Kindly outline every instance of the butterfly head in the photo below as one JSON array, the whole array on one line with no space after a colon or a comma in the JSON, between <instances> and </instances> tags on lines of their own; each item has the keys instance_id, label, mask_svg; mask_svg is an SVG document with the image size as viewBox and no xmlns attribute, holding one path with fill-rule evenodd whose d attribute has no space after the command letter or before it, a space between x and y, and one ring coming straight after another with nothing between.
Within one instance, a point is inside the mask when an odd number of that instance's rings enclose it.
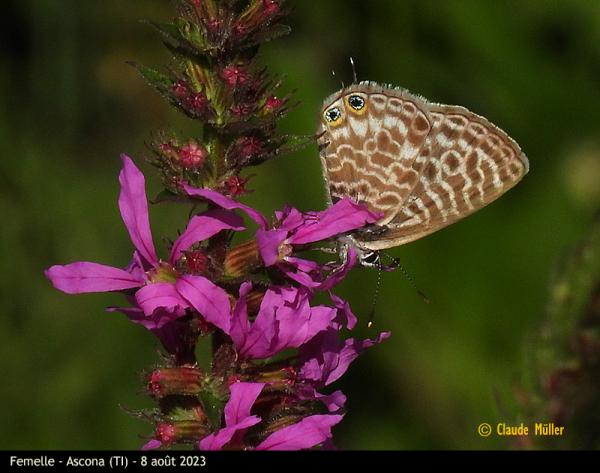
<instances>
[{"instance_id":1,"label":"butterfly head","mask_svg":"<svg viewBox=\"0 0 600 473\"><path fill-rule=\"evenodd\" d=\"M348 91L344 90L333 95L331 100L326 100L326 105L322 108L321 121L322 127L326 130L335 128L344 124L348 117L364 115L367 111L368 107L368 97L365 93L352 91Z\"/></svg>"}]
</instances>

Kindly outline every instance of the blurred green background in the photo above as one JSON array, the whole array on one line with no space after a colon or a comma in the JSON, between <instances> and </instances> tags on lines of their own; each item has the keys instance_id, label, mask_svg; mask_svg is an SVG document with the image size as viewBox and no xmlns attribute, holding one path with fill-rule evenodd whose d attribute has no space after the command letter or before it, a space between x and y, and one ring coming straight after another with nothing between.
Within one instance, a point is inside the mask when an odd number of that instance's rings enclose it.
<instances>
[{"instance_id":1,"label":"blurred green background","mask_svg":"<svg viewBox=\"0 0 600 473\"><path fill-rule=\"evenodd\" d=\"M354 57L359 78L400 85L437 102L462 104L496 122L518 141L531 161L531 173L503 199L466 220L429 237L393 251L433 302L427 306L399 272L385 275L375 328L394 332L390 340L362 356L339 385L349 396L348 413L335 438L342 449L468 449L507 448L507 443L495 436L483 440L475 433L478 423L514 420L513 386L527 373L527 346L544 317L549 274L560 251L583 234L600 202L600 2L595 0L483 1L323 0L318 2L297 0L290 22L294 34L264 47L261 58L275 72L287 74L286 90L296 89L301 106L282 123L283 130L304 135L315 131L321 99L353 79L348 57ZM3 0L0 18L0 173L1 251L0 386L0 449L61 449L138 448L152 428L118 407L137 409L153 405L142 392L141 372L159 360L155 338L120 315L104 313L103 307L121 302L120 295L67 296L52 289L41 273L50 264L82 260L125 266L132 248L116 208L119 153L125 151L142 163L151 131L166 128L193 135L196 125L170 109L125 63L128 59L159 67L170 60L158 36L138 19L170 20L173 11L170 0ZM323 209L325 201L316 146L259 167L248 201L268 214L288 202L304 209ZM377 275L371 271L356 271L340 289L362 319L358 336L373 335L365 326ZM151 209L154 235L173 235L186 217L167 206ZM151 195L160 189L157 177L147 178Z\"/></svg>"}]
</instances>

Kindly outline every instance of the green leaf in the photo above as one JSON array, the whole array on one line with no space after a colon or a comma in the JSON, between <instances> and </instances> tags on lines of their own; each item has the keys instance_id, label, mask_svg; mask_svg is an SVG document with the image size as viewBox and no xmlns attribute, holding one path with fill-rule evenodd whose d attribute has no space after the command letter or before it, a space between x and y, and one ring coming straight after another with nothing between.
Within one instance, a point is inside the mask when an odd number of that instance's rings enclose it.
<instances>
[{"instance_id":1,"label":"green leaf","mask_svg":"<svg viewBox=\"0 0 600 473\"><path fill-rule=\"evenodd\" d=\"M255 45L268 42L276 39L283 36L290 34L291 30L291 27L281 24L276 24L274 25L259 31L253 35L252 40L249 44L243 46L250 47L255 46Z\"/></svg>"},{"instance_id":2,"label":"green leaf","mask_svg":"<svg viewBox=\"0 0 600 473\"><path fill-rule=\"evenodd\" d=\"M163 92L169 88L173 82L172 78L167 75L160 72L154 69L132 62L128 62L131 66L135 67L142 76L150 85Z\"/></svg>"}]
</instances>

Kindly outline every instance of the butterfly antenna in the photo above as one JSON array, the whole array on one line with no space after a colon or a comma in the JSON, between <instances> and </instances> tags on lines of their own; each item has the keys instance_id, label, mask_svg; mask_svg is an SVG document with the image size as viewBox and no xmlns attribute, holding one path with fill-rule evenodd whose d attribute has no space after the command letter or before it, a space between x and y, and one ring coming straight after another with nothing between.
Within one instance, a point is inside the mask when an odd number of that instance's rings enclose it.
<instances>
[{"instance_id":1,"label":"butterfly antenna","mask_svg":"<svg viewBox=\"0 0 600 473\"><path fill-rule=\"evenodd\" d=\"M358 80L357 75L355 64L353 57L350 57L350 63L352 68L353 76L353 82L354 84L358 84Z\"/></svg>"},{"instance_id":2,"label":"butterfly antenna","mask_svg":"<svg viewBox=\"0 0 600 473\"><path fill-rule=\"evenodd\" d=\"M382 279L382 273L383 269L380 261L377 266L377 279L371 309L369 315L369 320L367 326L369 328L373 327L374 322L376 305L377 303L381 287Z\"/></svg>"},{"instance_id":3,"label":"butterfly antenna","mask_svg":"<svg viewBox=\"0 0 600 473\"><path fill-rule=\"evenodd\" d=\"M399 269L403 275L407 280L413 289L418 293L425 303L429 304L431 301L428 297L417 285L413 277L408 272L400 262L398 258L395 258L385 252L384 255L391 259L392 263L385 268L389 270L394 269Z\"/></svg>"}]
</instances>

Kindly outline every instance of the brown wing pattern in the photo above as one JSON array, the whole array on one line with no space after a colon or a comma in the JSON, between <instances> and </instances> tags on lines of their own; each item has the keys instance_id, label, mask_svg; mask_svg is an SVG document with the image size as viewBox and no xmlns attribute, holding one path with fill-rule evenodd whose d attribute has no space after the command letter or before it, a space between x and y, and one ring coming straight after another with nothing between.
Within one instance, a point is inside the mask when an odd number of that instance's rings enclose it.
<instances>
[{"instance_id":1,"label":"brown wing pattern","mask_svg":"<svg viewBox=\"0 0 600 473\"><path fill-rule=\"evenodd\" d=\"M367 248L375 250L398 246L421 238L466 217L495 200L518 183L527 172L529 167L528 160L514 140L483 117L477 116L463 107L440 105L429 105L429 112L432 122L432 128L416 161L423 167L417 183L394 218L387 223L388 230L369 241L360 242Z\"/></svg>"},{"instance_id":2,"label":"brown wing pattern","mask_svg":"<svg viewBox=\"0 0 600 473\"><path fill-rule=\"evenodd\" d=\"M370 85L362 84L345 89L326 100L322 111L323 115L319 141L325 180L332 202L347 196L357 201L366 203L372 210L383 212L384 217L380 222L381 226L395 218L406 198L417 183L425 161L417 162L431 128L430 120L424 109L424 101L397 89L392 91Z\"/></svg>"}]
</instances>

